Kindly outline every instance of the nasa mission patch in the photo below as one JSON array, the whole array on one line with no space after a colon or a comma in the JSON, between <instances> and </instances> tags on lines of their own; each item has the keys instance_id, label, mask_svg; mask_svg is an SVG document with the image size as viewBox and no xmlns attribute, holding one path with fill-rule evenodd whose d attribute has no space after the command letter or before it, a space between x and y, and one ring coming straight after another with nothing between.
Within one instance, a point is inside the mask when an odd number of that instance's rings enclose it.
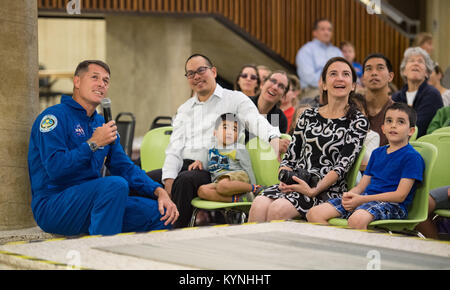
<instances>
[{"instance_id":1,"label":"nasa mission patch","mask_svg":"<svg viewBox=\"0 0 450 290\"><path fill-rule=\"evenodd\" d=\"M40 131L44 133L49 132L56 128L56 127L58 123L57 118L53 115L45 115L41 121L40 126Z\"/></svg>"}]
</instances>

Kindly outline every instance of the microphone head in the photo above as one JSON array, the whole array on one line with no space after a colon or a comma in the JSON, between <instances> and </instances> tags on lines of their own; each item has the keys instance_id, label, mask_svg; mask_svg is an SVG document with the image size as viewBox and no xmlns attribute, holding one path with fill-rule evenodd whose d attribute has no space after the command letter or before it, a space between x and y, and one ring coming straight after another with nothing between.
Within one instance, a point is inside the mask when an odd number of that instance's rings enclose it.
<instances>
[{"instance_id":1,"label":"microphone head","mask_svg":"<svg viewBox=\"0 0 450 290\"><path fill-rule=\"evenodd\" d=\"M104 98L103 100L102 98L101 104L103 108L110 108L111 106L111 100L108 98Z\"/></svg>"}]
</instances>

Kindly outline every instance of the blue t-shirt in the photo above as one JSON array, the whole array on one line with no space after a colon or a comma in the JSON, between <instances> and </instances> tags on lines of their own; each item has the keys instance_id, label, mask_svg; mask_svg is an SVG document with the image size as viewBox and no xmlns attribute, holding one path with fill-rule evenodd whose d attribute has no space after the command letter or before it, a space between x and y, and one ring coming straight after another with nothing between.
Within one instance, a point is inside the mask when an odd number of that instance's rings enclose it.
<instances>
[{"instance_id":1,"label":"blue t-shirt","mask_svg":"<svg viewBox=\"0 0 450 290\"><path fill-rule=\"evenodd\" d=\"M371 181L365 190L366 194L371 195L394 191L397 190L399 183L402 178L415 179L414 184L405 200L400 205L406 210L413 199L417 184L423 180L423 176L425 165L423 157L409 144L389 154L387 152L388 145L375 149L372 153L368 165L364 174L370 176L371 176Z\"/></svg>"}]
</instances>

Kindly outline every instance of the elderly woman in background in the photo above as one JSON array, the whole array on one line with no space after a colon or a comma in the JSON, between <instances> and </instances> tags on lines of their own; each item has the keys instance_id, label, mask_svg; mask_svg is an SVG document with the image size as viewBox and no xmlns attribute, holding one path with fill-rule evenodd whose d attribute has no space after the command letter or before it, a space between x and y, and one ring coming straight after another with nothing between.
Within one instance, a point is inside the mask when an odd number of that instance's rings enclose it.
<instances>
[{"instance_id":1,"label":"elderly woman in background","mask_svg":"<svg viewBox=\"0 0 450 290\"><path fill-rule=\"evenodd\" d=\"M419 47L414 47L406 49L400 68L401 74L406 84L403 88L392 96L392 100L395 102L403 102L414 108L417 113L417 117L418 137L425 135L428 127L431 121L439 108L443 107L443 103L441 95L439 91L428 83L428 79L433 71L434 65L427 52Z\"/></svg>"},{"instance_id":2,"label":"elderly woman in background","mask_svg":"<svg viewBox=\"0 0 450 290\"><path fill-rule=\"evenodd\" d=\"M257 68L253 65L244 65L237 76L234 86L234 90L241 91L250 98L257 95L259 91L261 81L259 77Z\"/></svg>"}]
</instances>

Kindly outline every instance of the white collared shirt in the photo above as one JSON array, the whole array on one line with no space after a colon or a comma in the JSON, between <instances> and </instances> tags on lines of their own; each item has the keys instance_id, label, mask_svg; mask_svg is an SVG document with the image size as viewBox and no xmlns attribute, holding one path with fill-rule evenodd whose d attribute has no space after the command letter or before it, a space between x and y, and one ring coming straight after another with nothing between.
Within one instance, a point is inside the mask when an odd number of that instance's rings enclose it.
<instances>
[{"instance_id":1,"label":"white collared shirt","mask_svg":"<svg viewBox=\"0 0 450 290\"><path fill-rule=\"evenodd\" d=\"M241 92L222 88L218 83L214 92L208 100L204 102L199 101L197 95L195 95L179 107L175 118L173 122L173 131L168 148L166 150L166 157L162 171L162 180L170 178L176 178L183 165L183 159L200 160L206 167L208 150L214 146L215 142L215 138L213 134L216 119L221 115L227 113L232 113L236 115L248 131L266 141L271 137L278 137L281 135L278 127L274 127L269 123L265 117L260 114L250 98Z\"/></svg>"}]
</instances>

